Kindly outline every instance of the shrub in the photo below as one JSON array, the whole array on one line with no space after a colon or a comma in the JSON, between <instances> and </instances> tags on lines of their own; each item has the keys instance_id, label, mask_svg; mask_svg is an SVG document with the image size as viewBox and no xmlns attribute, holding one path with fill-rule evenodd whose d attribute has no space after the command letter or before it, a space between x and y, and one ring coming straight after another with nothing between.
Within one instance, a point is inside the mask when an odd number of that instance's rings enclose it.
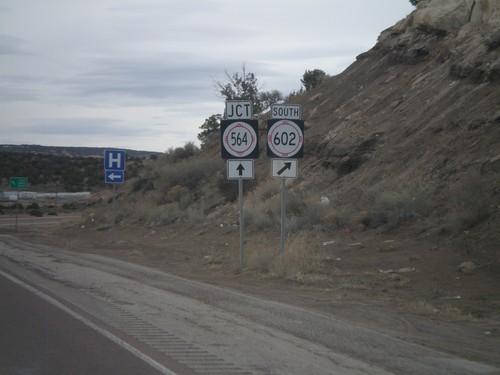
<instances>
[{"instance_id":1,"label":"shrub","mask_svg":"<svg viewBox=\"0 0 500 375\"><path fill-rule=\"evenodd\" d=\"M271 267L271 272L280 278L298 281L303 281L308 277L306 276L317 272L321 267L321 261L313 245L314 241L309 232L303 231L294 236L286 245L286 251L284 255L276 257Z\"/></svg>"},{"instance_id":2,"label":"shrub","mask_svg":"<svg viewBox=\"0 0 500 375\"><path fill-rule=\"evenodd\" d=\"M269 274L276 278L298 281L303 282L309 279L313 279L313 274L317 274L321 268L321 262L319 254L314 247L314 239L309 231L302 231L295 235L286 243L284 255L279 255L276 250L272 250L267 247L262 247L251 251L248 260L248 267L249 269L262 274Z\"/></svg>"},{"instance_id":3,"label":"shrub","mask_svg":"<svg viewBox=\"0 0 500 375\"><path fill-rule=\"evenodd\" d=\"M289 231L304 229L309 229L316 225L328 224L332 224L332 220L336 220L336 216L329 205L321 203L319 197L304 190L297 190L289 189L286 191L285 204L285 213L286 229ZM265 184L256 189L253 195L251 195L248 203L245 207L245 215L248 225L257 230L279 227L281 215L281 194L279 194L279 184L275 183L275 187L269 184Z\"/></svg>"},{"instance_id":4,"label":"shrub","mask_svg":"<svg viewBox=\"0 0 500 375\"><path fill-rule=\"evenodd\" d=\"M451 205L450 212L447 217L447 229L454 231L469 229L477 225L491 216L495 204L493 196L489 191L490 184L485 177L478 172L473 172L467 173L459 183L450 188L450 201Z\"/></svg>"},{"instance_id":5,"label":"shrub","mask_svg":"<svg viewBox=\"0 0 500 375\"><path fill-rule=\"evenodd\" d=\"M162 167L159 171L159 179L158 183L159 187L163 187L165 190L177 185L186 187L188 189L193 190L197 188L203 180L218 170L221 166L218 160L201 158L197 159L187 160L173 164L168 164Z\"/></svg>"},{"instance_id":6,"label":"shrub","mask_svg":"<svg viewBox=\"0 0 500 375\"><path fill-rule=\"evenodd\" d=\"M398 189L382 190L384 191L370 189L364 197L373 203L368 216L363 219L363 224L373 228L377 228L383 226L387 229L393 229L403 224L420 220L427 216L430 210L430 206L429 199L430 195L428 190L422 184L413 184Z\"/></svg>"},{"instance_id":7,"label":"shrub","mask_svg":"<svg viewBox=\"0 0 500 375\"><path fill-rule=\"evenodd\" d=\"M29 210L38 210L40 208L38 204L39 203L33 202L28 205L27 205L26 209Z\"/></svg>"},{"instance_id":8,"label":"shrub","mask_svg":"<svg viewBox=\"0 0 500 375\"><path fill-rule=\"evenodd\" d=\"M317 69L313 69L315 70L306 70L301 81L306 91L308 91L318 86L324 78L325 78L326 74L323 70Z\"/></svg>"},{"instance_id":9,"label":"shrub","mask_svg":"<svg viewBox=\"0 0 500 375\"><path fill-rule=\"evenodd\" d=\"M239 194L238 189L238 185L236 181L229 180L224 176L220 176L218 179L217 184L219 191L224 198L226 202L233 202L237 200Z\"/></svg>"},{"instance_id":10,"label":"shrub","mask_svg":"<svg viewBox=\"0 0 500 375\"><path fill-rule=\"evenodd\" d=\"M189 201L189 200L191 196L190 191L185 187L177 185L174 185L166 194L166 199L167 203L177 202L178 203Z\"/></svg>"},{"instance_id":11,"label":"shrub","mask_svg":"<svg viewBox=\"0 0 500 375\"><path fill-rule=\"evenodd\" d=\"M280 203L279 198L275 197L273 199L263 200L255 199L254 195L244 207L245 221L246 224L253 229L258 230L262 230L279 227L280 219Z\"/></svg>"}]
</instances>

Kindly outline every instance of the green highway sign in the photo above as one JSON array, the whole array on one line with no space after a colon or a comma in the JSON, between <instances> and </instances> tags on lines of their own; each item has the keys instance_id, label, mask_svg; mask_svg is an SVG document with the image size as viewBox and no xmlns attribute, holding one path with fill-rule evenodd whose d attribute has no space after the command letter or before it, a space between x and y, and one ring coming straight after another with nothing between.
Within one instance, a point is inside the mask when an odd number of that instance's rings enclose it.
<instances>
[{"instance_id":1,"label":"green highway sign","mask_svg":"<svg viewBox=\"0 0 500 375\"><path fill-rule=\"evenodd\" d=\"M26 189L28 186L28 179L25 177L10 177L10 189Z\"/></svg>"}]
</instances>

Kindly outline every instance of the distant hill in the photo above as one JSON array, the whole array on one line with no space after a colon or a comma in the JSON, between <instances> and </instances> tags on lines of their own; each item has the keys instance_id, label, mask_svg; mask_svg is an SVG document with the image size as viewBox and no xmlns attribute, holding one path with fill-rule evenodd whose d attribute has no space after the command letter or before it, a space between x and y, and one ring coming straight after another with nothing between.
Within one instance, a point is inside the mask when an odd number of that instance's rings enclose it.
<instances>
[{"instance_id":1,"label":"distant hill","mask_svg":"<svg viewBox=\"0 0 500 375\"><path fill-rule=\"evenodd\" d=\"M2 144L0 147L0 152L10 152L34 154L49 155L57 155L77 157L93 157L102 158L103 156L104 150L114 148L85 147L76 147L54 146L31 145L27 144L19 145L14 145ZM148 158L152 156L158 156L162 154L160 152L144 151L125 149L127 156L137 158Z\"/></svg>"},{"instance_id":2,"label":"distant hill","mask_svg":"<svg viewBox=\"0 0 500 375\"><path fill-rule=\"evenodd\" d=\"M60 192L97 191L105 187L104 179L103 156L105 148L71 147L60 147L33 145L0 145L0 190L9 188L9 177L28 177L29 189L49 192L56 191ZM127 178L132 178L137 174L138 170L147 159L154 159L161 153L144 151L126 150L127 159Z\"/></svg>"}]
</instances>

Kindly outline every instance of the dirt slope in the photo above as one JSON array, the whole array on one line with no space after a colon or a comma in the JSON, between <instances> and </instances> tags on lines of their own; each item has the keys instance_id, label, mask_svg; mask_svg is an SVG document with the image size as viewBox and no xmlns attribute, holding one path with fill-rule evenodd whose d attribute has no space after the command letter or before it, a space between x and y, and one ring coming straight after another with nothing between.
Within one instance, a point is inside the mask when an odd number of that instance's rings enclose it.
<instances>
[{"instance_id":1,"label":"dirt slope","mask_svg":"<svg viewBox=\"0 0 500 375\"><path fill-rule=\"evenodd\" d=\"M301 184L314 184L338 206L349 212L351 226L391 229L383 212L381 192L392 193L394 198L404 190L414 202L401 211L413 211L418 231L460 237L473 231L479 241L492 252L488 261L499 262L499 221L500 185L500 4L496 1L422 1L416 11L393 27L381 33L377 44L369 51L357 57L357 61L340 75L326 79L320 87L305 94L301 99L308 128L306 154L300 176L303 176ZM412 212L398 212L403 218L412 219Z\"/></svg>"}]
</instances>

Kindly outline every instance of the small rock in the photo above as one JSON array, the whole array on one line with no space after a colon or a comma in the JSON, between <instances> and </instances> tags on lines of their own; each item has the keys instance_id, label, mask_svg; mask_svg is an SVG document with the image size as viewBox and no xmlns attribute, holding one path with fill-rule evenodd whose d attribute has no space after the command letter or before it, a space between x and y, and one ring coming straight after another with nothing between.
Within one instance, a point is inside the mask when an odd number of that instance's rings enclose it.
<instances>
[{"instance_id":1,"label":"small rock","mask_svg":"<svg viewBox=\"0 0 500 375\"><path fill-rule=\"evenodd\" d=\"M387 274L392 273L395 271L391 269L389 269L385 270L381 269L378 271L383 274Z\"/></svg>"},{"instance_id":2,"label":"small rock","mask_svg":"<svg viewBox=\"0 0 500 375\"><path fill-rule=\"evenodd\" d=\"M409 267L403 267L405 268L401 268L396 271L400 273L405 273L414 272L415 270L415 268Z\"/></svg>"},{"instance_id":3,"label":"small rock","mask_svg":"<svg viewBox=\"0 0 500 375\"><path fill-rule=\"evenodd\" d=\"M465 262L463 262L463 263L459 265L458 270L459 272L467 274L472 274L473 272L477 267L473 262L469 261Z\"/></svg>"}]
</instances>

